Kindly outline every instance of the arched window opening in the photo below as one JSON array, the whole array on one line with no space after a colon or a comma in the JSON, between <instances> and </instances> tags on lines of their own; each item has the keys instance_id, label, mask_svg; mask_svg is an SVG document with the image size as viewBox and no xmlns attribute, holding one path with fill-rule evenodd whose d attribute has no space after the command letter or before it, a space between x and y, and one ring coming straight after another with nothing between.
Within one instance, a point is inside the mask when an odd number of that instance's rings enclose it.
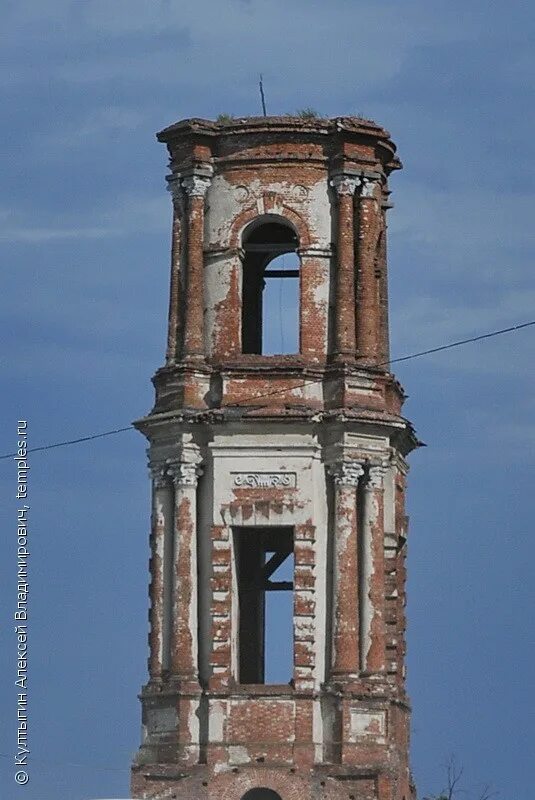
<instances>
[{"instance_id":1,"label":"arched window opening","mask_svg":"<svg viewBox=\"0 0 535 800\"><path fill-rule=\"evenodd\" d=\"M257 787L249 790L243 795L242 800L282 800L281 796L273 790L267 788L261 787Z\"/></svg>"},{"instance_id":2,"label":"arched window opening","mask_svg":"<svg viewBox=\"0 0 535 800\"><path fill-rule=\"evenodd\" d=\"M242 349L244 353L263 355L276 354L290 354L299 352L299 275L298 238L293 228L284 221L269 219L251 224L243 237L243 247L245 254L243 265L242 324Z\"/></svg>"}]
</instances>

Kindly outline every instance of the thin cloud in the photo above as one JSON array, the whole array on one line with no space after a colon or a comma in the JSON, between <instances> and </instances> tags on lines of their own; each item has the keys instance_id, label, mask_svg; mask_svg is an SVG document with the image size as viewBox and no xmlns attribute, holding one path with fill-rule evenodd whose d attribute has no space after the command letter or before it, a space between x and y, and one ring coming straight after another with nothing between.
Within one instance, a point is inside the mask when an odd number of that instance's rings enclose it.
<instances>
[{"instance_id":1,"label":"thin cloud","mask_svg":"<svg viewBox=\"0 0 535 800\"><path fill-rule=\"evenodd\" d=\"M417 247L423 261L427 260L427 269L437 276L451 275L469 282L488 283L507 275L508 280L532 274L532 264L522 253L535 247L535 233L532 223L535 194L523 192L520 186L512 185L509 192L492 193L474 186L469 187L461 185L455 189L435 190L424 184L407 183L396 195L397 207L390 219L390 229L394 246L400 253L408 244Z\"/></svg>"},{"instance_id":2,"label":"thin cloud","mask_svg":"<svg viewBox=\"0 0 535 800\"><path fill-rule=\"evenodd\" d=\"M423 341L426 347L433 347L528 321L534 318L535 300L535 290L527 291L505 291L494 301L483 305L477 296L466 295L455 303L449 302L437 292L434 296L409 298L394 305L391 316L392 339L396 344L394 357L421 350ZM535 339L535 329L527 329L488 340L464 346L459 350L436 353L425 357L425 363L449 371L474 371L478 373L525 374L526 359L530 357Z\"/></svg>"},{"instance_id":3,"label":"thin cloud","mask_svg":"<svg viewBox=\"0 0 535 800\"><path fill-rule=\"evenodd\" d=\"M28 220L28 215L22 212L0 211L0 241L12 243L43 244L64 240L83 239L103 239L128 236L134 233L152 233L167 230L170 223L170 207L168 199L163 191L160 196L149 196L144 198L131 195L114 198L113 205L103 209L94 208L91 212L63 213L60 220L57 215L46 224L31 225ZM79 224L90 219L90 224L86 225ZM44 210L40 213L43 218L47 216Z\"/></svg>"},{"instance_id":4,"label":"thin cloud","mask_svg":"<svg viewBox=\"0 0 535 800\"><path fill-rule=\"evenodd\" d=\"M0 231L0 241L15 243L40 244L44 244L57 241L73 239L97 239L108 238L111 236L123 235L125 232L113 227L93 228L41 228L7 227Z\"/></svg>"},{"instance_id":5,"label":"thin cloud","mask_svg":"<svg viewBox=\"0 0 535 800\"><path fill-rule=\"evenodd\" d=\"M41 158L44 150L50 154L58 154L63 156L65 149L76 149L82 146L101 147L105 146L108 139L126 133L131 133L139 128L146 118L146 114L139 109L116 106L98 107L76 119L72 119L68 124L62 126L60 130L54 128L45 135L41 134L34 144L38 144Z\"/></svg>"},{"instance_id":6,"label":"thin cloud","mask_svg":"<svg viewBox=\"0 0 535 800\"><path fill-rule=\"evenodd\" d=\"M392 15L398 5L391 3L312 3L301 0L290 5L282 0L265 3L224 2L203 0L196 4L146 2L142 0L91 0L79 6L75 15L68 3L55 1L48 17L36 0L19 11L15 6L10 9L8 29L12 40L26 29L57 22L51 34L65 53L64 61L52 61L47 69L46 80L92 85L118 79L193 91L204 88L212 91L224 81L226 88L231 80L234 86L256 80L256 71L261 70L272 84L271 99L273 103L286 102L289 94L299 99L306 87L315 96L332 86L334 74L338 93L343 88L353 97L398 75L411 49L423 40L432 43L474 39L480 32L469 9L464 15L461 29L451 15L422 2L407 2L393 24ZM19 64L13 79L36 81L35 69L24 72L24 64ZM73 35L80 40L80 46L73 49L67 40ZM358 29L355 29L355 5L358 5ZM236 31L241 35L236 47ZM313 25L311 15L311 4L314 8Z\"/></svg>"}]
</instances>

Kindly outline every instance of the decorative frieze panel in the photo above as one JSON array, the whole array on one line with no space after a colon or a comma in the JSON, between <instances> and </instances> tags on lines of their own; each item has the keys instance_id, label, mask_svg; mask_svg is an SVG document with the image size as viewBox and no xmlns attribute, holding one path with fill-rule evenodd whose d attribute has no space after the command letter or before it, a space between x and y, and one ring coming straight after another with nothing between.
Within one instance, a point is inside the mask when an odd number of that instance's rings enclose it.
<instances>
[{"instance_id":1,"label":"decorative frieze panel","mask_svg":"<svg viewBox=\"0 0 535 800\"><path fill-rule=\"evenodd\" d=\"M386 712L382 710L375 711L352 708L350 714L350 739L353 741L370 738L383 742L386 735Z\"/></svg>"},{"instance_id":2,"label":"decorative frieze panel","mask_svg":"<svg viewBox=\"0 0 535 800\"><path fill-rule=\"evenodd\" d=\"M176 730L178 725L178 715L175 707L171 706L148 706L146 709L146 723L149 734L158 734L170 732Z\"/></svg>"},{"instance_id":3,"label":"decorative frieze panel","mask_svg":"<svg viewBox=\"0 0 535 800\"><path fill-rule=\"evenodd\" d=\"M295 488L297 484L297 477L296 473L290 472L275 472L271 473L263 472L249 472L245 473L232 473L233 485L242 488L246 487L251 488Z\"/></svg>"}]
</instances>

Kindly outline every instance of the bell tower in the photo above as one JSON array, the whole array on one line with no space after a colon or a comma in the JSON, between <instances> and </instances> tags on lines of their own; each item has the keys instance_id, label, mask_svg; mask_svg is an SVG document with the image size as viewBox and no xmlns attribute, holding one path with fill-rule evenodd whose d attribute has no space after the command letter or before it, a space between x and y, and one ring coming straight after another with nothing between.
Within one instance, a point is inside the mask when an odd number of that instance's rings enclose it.
<instances>
[{"instance_id":1,"label":"bell tower","mask_svg":"<svg viewBox=\"0 0 535 800\"><path fill-rule=\"evenodd\" d=\"M157 134L170 153L169 187L173 204L171 279L166 364L155 373L156 400L152 412L135 424L148 440L152 491L149 678L142 690L143 740L131 770L133 797L208 800L409 800L414 797L408 761L410 709L405 689L405 563L407 518L404 509L406 455L419 444L410 424L401 414L404 392L389 370L386 219L389 203L388 176L401 166L387 131L362 118L311 119L264 117L214 122L195 118L178 122ZM280 677L272 668L287 657L287 674ZM284 648L283 609L288 615L289 644ZM280 286L277 305L271 286Z\"/></svg>"}]
</instances>

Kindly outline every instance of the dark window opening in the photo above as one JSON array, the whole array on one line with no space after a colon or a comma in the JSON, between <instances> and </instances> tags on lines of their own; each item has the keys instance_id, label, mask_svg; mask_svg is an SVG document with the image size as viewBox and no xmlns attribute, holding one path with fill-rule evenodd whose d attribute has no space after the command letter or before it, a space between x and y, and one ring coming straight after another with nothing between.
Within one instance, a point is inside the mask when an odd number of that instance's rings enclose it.
<instances>
[{"instance_id":1,"label":"dark window opening","mask_svg":"<svg viewBox=\"0 0 535 800\"><path fill-rule=\"evenodd\" d=\"M262 301L262 354L266 355L279 354L290 354L299 352L299 256L295 253L288 253L277 257L269 263L268 269L264 274L266 278Z\"/></svg>"},{"instance_id":2,"label":"dark window opening","mask_svg":"<svg viewBox=\"0 0 535 800\"><path fill-rule=\"evenodd\" d=\"M299 243L295 231L286 223L278 221L267 221L254 224L245 233L243 239L244 258L243 264L242 323L242 349L245 354L285 354L299 352L299 258L297 254Z\"/></svg>"},{"instance_id":3,"label":"dark window opening","mask_svg":"<svg viewBox=\"0 0 535 800\"><path fill-rule=\"evenodd\" d=\"M251 789L244 794L241 800L282 800L281 796L276 792L270 789L261 787Z\"/></svg>"},{"instance_id":4,"label":"dark window opening","mask_svg":"<svg viewBox=\"0 0 535 800\"><path fill-rule=\"evenodd\" d=\"M293 671L293 529L289 527L244 527L235 529L235 543L239 606L239 628L238 651L239 682L243 684L270 684L291 682Z\"/></svg>"}]
</instances>

